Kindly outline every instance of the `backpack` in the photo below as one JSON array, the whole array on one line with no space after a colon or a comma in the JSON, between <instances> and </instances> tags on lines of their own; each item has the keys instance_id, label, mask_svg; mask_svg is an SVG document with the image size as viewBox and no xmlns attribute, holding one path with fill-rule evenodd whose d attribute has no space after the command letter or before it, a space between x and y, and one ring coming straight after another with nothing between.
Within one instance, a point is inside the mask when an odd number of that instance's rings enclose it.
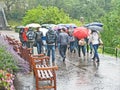
<instances>
[{"instance_id":1,"label":"backpack","mask_svg":"<svg viewBox=\"0 0 120 90\"><path fill-rule=\"evenodd\" d=\"M55 43L56 39L56 35L54 31L48 31L48 33L46 35L46 42L49 44Z\"/></svg>"},{"instance_id":2,"label":"backpack","mask_svg":"<svg viewBox=\"0 0 120 90\"><path fill-rule=\"evenodd\" d=\"M33 40L34 38L34 32L32 31L30 31L27 36L29 40Z\"/></svg>"},{"instance_id":3,"label":"backpack","mask_svg":"<svg viewBox=\"0 0 120 90\"><path fill-rule=\"evenodd\" d=\"M36 33L36 38L34 38L38 41L41 41L43 35L41 31L37 32Z\"/></svg>"}]
</instances>

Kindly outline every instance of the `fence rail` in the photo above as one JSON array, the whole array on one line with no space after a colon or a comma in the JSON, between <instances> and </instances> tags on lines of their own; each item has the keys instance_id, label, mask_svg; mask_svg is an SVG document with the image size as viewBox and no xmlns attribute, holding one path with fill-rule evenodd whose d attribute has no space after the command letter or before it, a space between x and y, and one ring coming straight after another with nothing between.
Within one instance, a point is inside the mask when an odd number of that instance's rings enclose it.
<instances>
[{"instance_id":1,"label":"fence rail","mask_svg":"<svg viewBox=\"0 0 120 90\"><path fill-rule=\"evenodd\" d=\"M99 53L101 51L102 54L109 54L115 56L116 58L120 57L120 48L116 48L103 46L100 46L99 50L100 49Z\"/></svg>"}]
</instances>

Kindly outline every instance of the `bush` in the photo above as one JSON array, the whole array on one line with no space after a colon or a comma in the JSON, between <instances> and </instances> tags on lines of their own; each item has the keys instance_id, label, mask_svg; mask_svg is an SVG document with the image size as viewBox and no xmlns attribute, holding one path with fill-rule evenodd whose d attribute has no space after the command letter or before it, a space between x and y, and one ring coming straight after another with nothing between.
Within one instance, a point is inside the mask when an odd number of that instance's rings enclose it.
<instances>
[{"instance_id":1,"label":"bush","mask_svg":"<svg viewBox=\"0 0 120 90\"><path fill-rule=\"evenodd\" d=\"M15 61L13 57L10 53L6 51L5 47L1 45L0 48L0 69L7 70L5 69L9 69L15 71L18 69L18 68Z\"/></svg>"}]
</instances>

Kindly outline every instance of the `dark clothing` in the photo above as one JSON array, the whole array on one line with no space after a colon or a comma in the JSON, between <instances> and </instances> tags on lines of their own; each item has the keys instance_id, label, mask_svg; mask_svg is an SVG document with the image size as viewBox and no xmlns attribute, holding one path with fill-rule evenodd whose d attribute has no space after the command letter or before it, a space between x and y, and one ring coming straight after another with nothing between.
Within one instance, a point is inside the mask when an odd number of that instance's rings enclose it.
<instances>
[{"instance_id":1,"label":"dark clothing","mask_svg":"<svg viewBox=\"0 0 120 90\"><path fill-rule=\"evenodd\" d=\"M78 52L79 57L81 57L81 48L82 50L83 56L87 55L86 54L86 46L84 45L79 45L79 40L77 40L77 44Z\"/></svg>"},{"instance_id":2,"label":"dark clothing","mask_svg":"<svg viewBox=\"0 0 120 90\"><path fill-rule=\"evenodd\" d=\"M57 35L55 31L51 30L49 30L46 34L46 43L52 45L54 44L55 46L57 39Z\"/></svg>"},{"instance_id":3,"label":"dark clothing","mask_svg":"<svg viewBox=\"0 0 120 90\"><path fill-rule=\"evenodd\" d=\"M42 41L43 33L40 31L36 31L35 34L36 34L35 39L37 46L37 50L39 55L42 51L42 47L43 43Z\"/></svg>"},{"instance_id":4,"label":"dark clothing","mask_svg":"<svg viewBox=\"0 0 120 90\"><path fill-rule=\"evenodd\" d=\"M46 37L47 49L48 53L47 51L47 56L51 57L50 56L50 51L52 51L52 62L56 61L55 60L55 48L57 37L56 33L54 32L56 31L50 30L46 33Z\"/></svg>"},{"instance_id":5,"label":"dark clothing","mask_svg":"<svg viewBox=\"0 0 120 90\"><path fill-rule=\"evenodd\" d=\"M67 46L69 42L69 37L67 33L63 32L62 31L59 35L60 43L60 55L62 56L63 60L64 61L65 61L66 55Z\"/></svg>"},{"instance_id":6,"label":"dark clothing","mask_svg":"<svg viewBox=\"0 0 120 90\"><path fill-rule=\"evenodd\" d=\"M60 54L64 60L66 57L66 55L67 45L60 45Z\"/></svg>"},{"instance_id":7,"label":"dark clothing","mask_svg":"<svg viewBox=\"0 0 120 90\"><path fill-rule=\"evenodd\" d=\"M29 29L26 35L27 35L28 41L28 48L33 48L33 47L35 40L35 34L33 30ZM31 32L34 33L33 39L29 39L29 35Z\"/></svg>"},{"instance_id":8,"label":"dark clothing","mask_svg":"<svg viewBox=\"0 0 120 90\"><path fill-rule=\"evenodd\" d=\"M60 41L60 45L68 45L69 41L69 37L67 33L63 32L61 32L59 36Z\"/></svg>"}]
</instances>

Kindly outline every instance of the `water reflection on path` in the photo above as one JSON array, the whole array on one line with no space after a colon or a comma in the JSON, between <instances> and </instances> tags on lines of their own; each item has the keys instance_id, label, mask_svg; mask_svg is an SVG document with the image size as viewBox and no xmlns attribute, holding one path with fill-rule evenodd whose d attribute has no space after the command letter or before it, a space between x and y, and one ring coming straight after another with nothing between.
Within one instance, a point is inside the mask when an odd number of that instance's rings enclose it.
<instances>
[{"instance_id":1,"label":"water reflection on path","mask_svg":"<svg viewBox=\"0 0 120 90\"><path fill-rule=\"evenodd\" d=\"M84 59L79 57L75 54L70 55L70 54L71 53L67 54L67 58L65 64L60 57L57 61L57 63L59 67L59 71L57 71L57 84L58 90L120 90L120 72L120 60L117 60L116 62L115 58L108 57L101 55L100 54L100 58L101 60L99 64L94 62L89 59L84 60ZM90 57L89 55L88 58Z\"/></svg>"}]
</instances>

